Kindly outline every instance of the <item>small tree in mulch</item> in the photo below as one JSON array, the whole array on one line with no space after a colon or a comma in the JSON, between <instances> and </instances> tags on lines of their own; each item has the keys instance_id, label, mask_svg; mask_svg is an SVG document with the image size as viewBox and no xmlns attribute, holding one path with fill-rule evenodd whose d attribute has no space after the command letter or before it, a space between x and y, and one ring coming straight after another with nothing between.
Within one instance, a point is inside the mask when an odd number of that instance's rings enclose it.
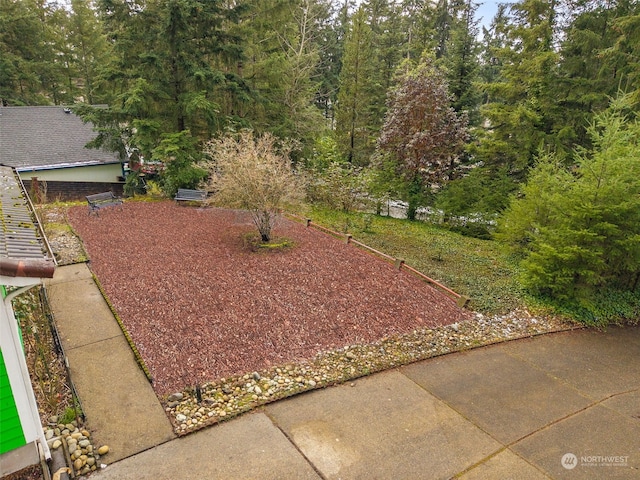
<instances>
[{"instance_id":1,"label":"small tree in mulch","mask_svg":"<svg viewBox=\"0 0 640 480\"><path fill-rule=\"evenodd\" d=\"M263 242L270 242L272 230L280 212L286 207L300 202L303 197L303 191L301 179L292 168L290 157L291 146L285 142L280 143L275 137L268 133L257 137L249 130L236 135L228 135L209 142L205 148L205 153L212 159L204 164L209 173L206 183L206 189L214 192L209 202L217 205L248 210Z\"/></svg>"}]
</instances>

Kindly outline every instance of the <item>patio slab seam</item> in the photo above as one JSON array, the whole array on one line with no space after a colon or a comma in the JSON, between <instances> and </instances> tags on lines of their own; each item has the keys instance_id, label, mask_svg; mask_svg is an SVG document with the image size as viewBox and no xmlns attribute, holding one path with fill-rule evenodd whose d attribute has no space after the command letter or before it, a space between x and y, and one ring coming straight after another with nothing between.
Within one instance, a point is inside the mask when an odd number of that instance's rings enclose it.
<instances>
[{"instance_id":1,"label":"patio slab seam","mask_svg":"<svg viewBox=\"0 0 640 480\"><path fill-rule=\"evenodd\" d=\"M125 336L121 334L119 335L114 335L110 337L101 338L101 339L95 341L77 345L71 346L70 345L66 346L65 347L65 351L71 351L87 347L94 346L100 344L104 342L110 341L117 338L123 337Z\"/></svg>"},{"instance_id":2,"label":"patio slab seam","mask_svg":"<svg viewBox=\"0 0 640 480\"><path fill-rule=\"evenodd\" d=\"M51 280L46 286L51 307L51 312L60 334L71 377L87 418L87 426L101 444L109 445L111 451L105 459L107 463L119 461L168 442L176 438L173 429L161 403L137 363L126 337L118 325L113 313L108 308L93 278L88 276L86 264L61 268L59 274L63 276L62 281ZM82 285L82 293L94 296L101 308L90 312L86 310L96 302L86 302L83 295L78 295L76 285ZM113 409L113 402L127 407L123 409ZM86 316L87 320L77 320Z\"/></svg>"},{"instance_id":3,"label":"patio slab seam","mask_svg":"<svg viewBox=\"0 0 640 480\"><path fill-rule=\"evenodd\" d=\"M266 408L262 408L261 411L269 420L276 429L279 430L289 443L298 453L304 460L322 480L326 480L327 477L321 471L296 443L286 431L286 430L280 427L272 415L270 415Z\"/></svg>"},{"instance_id":4,"label":"patio slab seam","mask_svg":"<svg viewBox=\"0 0 640 480\"><path fill-rule=\"evenodd\" d=\"M509 447L509 445L498 439L475 421L457 408L448 401L418 382L402 371L403 367L396 368L396 370L421 389L431 395L444 405L448 407L458 415L500 444L504 446L504 448L492 454L492 456Z\"/></svg>"},{"instance_id":5,"label":"patio slab seam","mask_svg":"<svg viewBox=\"0 0 640 480\"><path fill-rule=\"evenodd\" d=\"M600 398L586 392L575 385L569 382L565 379L557 375L552 374L546 369L522 355L507 350L502 352L528 365L534 369L542 373L551 379L565 387L575 392L579 395L595 402L602 400L606 400L608 397L600 399ZM627 392L619 392L623 394ZM617 393L611 395L617 395ZM590 406L584 407L589 408Z\"/></svg>"},{"instance_id":6,"label":"patio slab seam","mask_svg":"<svg viewBox=\"0 0 640 480\"><path fill-rule=\"evenodd\" d=\"M477 468L485 464L491 460L497 457L504 452L508 452L516 456L527 464L532 467L542 475L549 478L548 474L537 465L513 450L509 446L505 446L498 450L487 456L481 460L469 466L464 470L456 474L453 478L461 478L463 477Z\"/></svg>"},{"instance_id":7,"label":"patio slab seam","mask_svg":"<svg viewBox=\"0 0 640 480\"><path fill-rule=\"evenodd\" d=\"M558 420L558 421L548 425L550 426L556 423L560 423L561 420L570 418L575 415L588 410L599 405L620 414L622 413L614 408L607 406L605 402L622 395L640 391L640 385L636 386L632 388L603 395L599 395L587 391L579 386L572 383L561 376L553 374L524 355L519 354L512 350L505 350L504 353L522 362L543 373L555 381L567 388L574 391L579 395L587 399L593 400L593 403L586 406L581 409ZM512 443L514 444L522 440L527 437L524 437ZM546 426L539 428L539 430L543 430ZM532 432L529 436L538 432Z\"/></svg>"},{"instance_id":8,"label":"patio slab seam","mask_svg":"<svg viewBox=\"0 0 640 480\"><path fill-rule=\"evenodd\" d=\"M600 406L614 412L619 415L623 415L620 412L603 404L605 402L620 395L631 393L640 390L640 389L630 389L632 390L621 392L617 392L599 400L594 401L593 403L586 406L553 421L507 444L506 447L510 448L527 439L554 426L594 408Z\"/></svg>"},{"instance_id":9,"label":"patio slab seam","mask_svg":"<svg viewBox=\"0 0 640 480\"><path fill-rule=\"evenodd\" d=\"M595 407L601 406L618 414L622 415L618 410L605 406L604 402L621 395L632 393L640 390L640 388L631 389L627 391L619 392L609 395L592 403L544 425L517 439L507 443L502 442L493 435L446 400L413 380L402 372L400 372L419 387L436 398L445 405L450 408L463 418L480 430L485 433L504 447L488 456L476 465L480 464L503 451L508 449L528 438L571 418Z\"/></svg>"},{"instance_id":10,"label":"patio slab seam","mask_svg":"<svg viewBox=\"0 0 640 480\"><path fill-rule=\"evenodd\" d=\"M419 383L403 372L403 367L395 369L400 373L423 390L445 405L476 428L487 435L502 446L502 447L488 455L484 458L456 474L453 478L457 478L471 471L475 468L487 462L501 453L505 451L510 451L540 472L548 477L548 473L543 470L537 465L511 449L514 446L528 438L548 429L595 407L602 406L620 414L620 412L601 404L619 395L631 393L640 389L632 389L628 391L621 392L617 392L604 398L595 400L591 403L560 418L554 420L536 429L521 437L509 442L503 442L497 438L471 418L468 417L465 413L437 394ZM592 399L582 392L572 387L577 393L588 399ZM563 384L565 383L551 375L547 374L551 378ZM546 371L536 366L536 369L541 371L546 374ZM515 358L519 357L511 354Z\"/></svg>"}]
</instances>

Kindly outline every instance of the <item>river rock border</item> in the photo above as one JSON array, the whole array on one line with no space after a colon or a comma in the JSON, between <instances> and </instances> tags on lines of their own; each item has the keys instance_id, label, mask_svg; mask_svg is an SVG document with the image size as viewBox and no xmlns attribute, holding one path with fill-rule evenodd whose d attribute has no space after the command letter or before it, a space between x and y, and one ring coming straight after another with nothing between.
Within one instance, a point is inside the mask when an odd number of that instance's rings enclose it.
<instances>
[{"instance_id":1,"label":"river rock border","mask_svg":"<svg viewBox=\"0 0 640 480\"><path fill-rule=\"evenodd\" d=\"M74 474L72 477L87 474L101 468L100 459L109 452L109 446L103 445L98 448L93 445L90 432L81 426L75 420L67 424L58 423L57 417L52 417L49 421L49 425L43 428L48 447L53 451L62 450L67 466L73 469Z\"/></svg>"},{"instance_id":2,"label":"river rock border","mask_svg":"<svg viewBox=\"0 0 640 480\"><path fill-rule=\"evenodd\" d=\"M407 334L386 338L371 344L354 345L319 353L311 360L277 367L194 386L161 399L176 434L182 436L205 427L231 418L265 404L311 390L351 381L373 373L441 355L506 341L536 336L542 334L583 328L582 325L552 317L534 316L524 309L507 314L489 317L476 313L473 320L440 327L419 329Z\"/></svg>"}]
</instances>

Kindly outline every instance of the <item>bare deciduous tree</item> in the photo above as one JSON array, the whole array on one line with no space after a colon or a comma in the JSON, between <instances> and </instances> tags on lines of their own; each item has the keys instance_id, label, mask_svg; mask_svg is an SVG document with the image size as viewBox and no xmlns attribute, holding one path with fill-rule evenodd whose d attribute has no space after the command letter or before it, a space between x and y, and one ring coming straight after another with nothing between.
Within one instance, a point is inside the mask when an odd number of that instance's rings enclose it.
<instances>
[{"instance_id":1,"label":"bare deciduous tree","mask_svg":"<svg viewBox=\"0 0 640 480\"><path fill-rule=\"evenodd\" d=\"M282 209L298 202L303 198L302 182L293 169L289 156L291 145L286 142L279 143L273 135L267 133L257 137L249 130L236 135L229 135L210 141L204 151L212 159L204 164L209 173L206 188L214 192L210 200L213 204L249 210L263 242L270 242L272 229Z\"/></svg>"}]
</instances>

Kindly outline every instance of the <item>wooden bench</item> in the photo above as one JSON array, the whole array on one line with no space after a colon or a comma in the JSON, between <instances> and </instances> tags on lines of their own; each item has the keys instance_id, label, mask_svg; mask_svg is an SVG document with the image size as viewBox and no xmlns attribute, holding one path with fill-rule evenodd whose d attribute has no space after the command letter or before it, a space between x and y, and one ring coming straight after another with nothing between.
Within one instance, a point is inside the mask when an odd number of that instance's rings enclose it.
<instances>
[{"instance_id":1,"label":"wooden bench","mask_svg":"<svg viewBox=\"0 0 640 480\"><path fill-rule=\"evenodd\" d=\"M90 215L94 211L98 216L98 211L103 208L113 206L122 205L123 201L121 198L117 197L111 192L106 192L102 193L96 194L86 196L87 201Z\"/></svg>"},{"instance_id":2,"label":"wooden bench","mask_svg":"<svg viewBox=\"0 0 640 480\"><path fill-rule=\"evenodd\" d=\"M180 201L184 201L195 202L203 203L206 199L207 195L206 191L202 190L184 189L180 188L177 193L174 199L175 199L176 203Z\"/></svg>"}]
</instances>

